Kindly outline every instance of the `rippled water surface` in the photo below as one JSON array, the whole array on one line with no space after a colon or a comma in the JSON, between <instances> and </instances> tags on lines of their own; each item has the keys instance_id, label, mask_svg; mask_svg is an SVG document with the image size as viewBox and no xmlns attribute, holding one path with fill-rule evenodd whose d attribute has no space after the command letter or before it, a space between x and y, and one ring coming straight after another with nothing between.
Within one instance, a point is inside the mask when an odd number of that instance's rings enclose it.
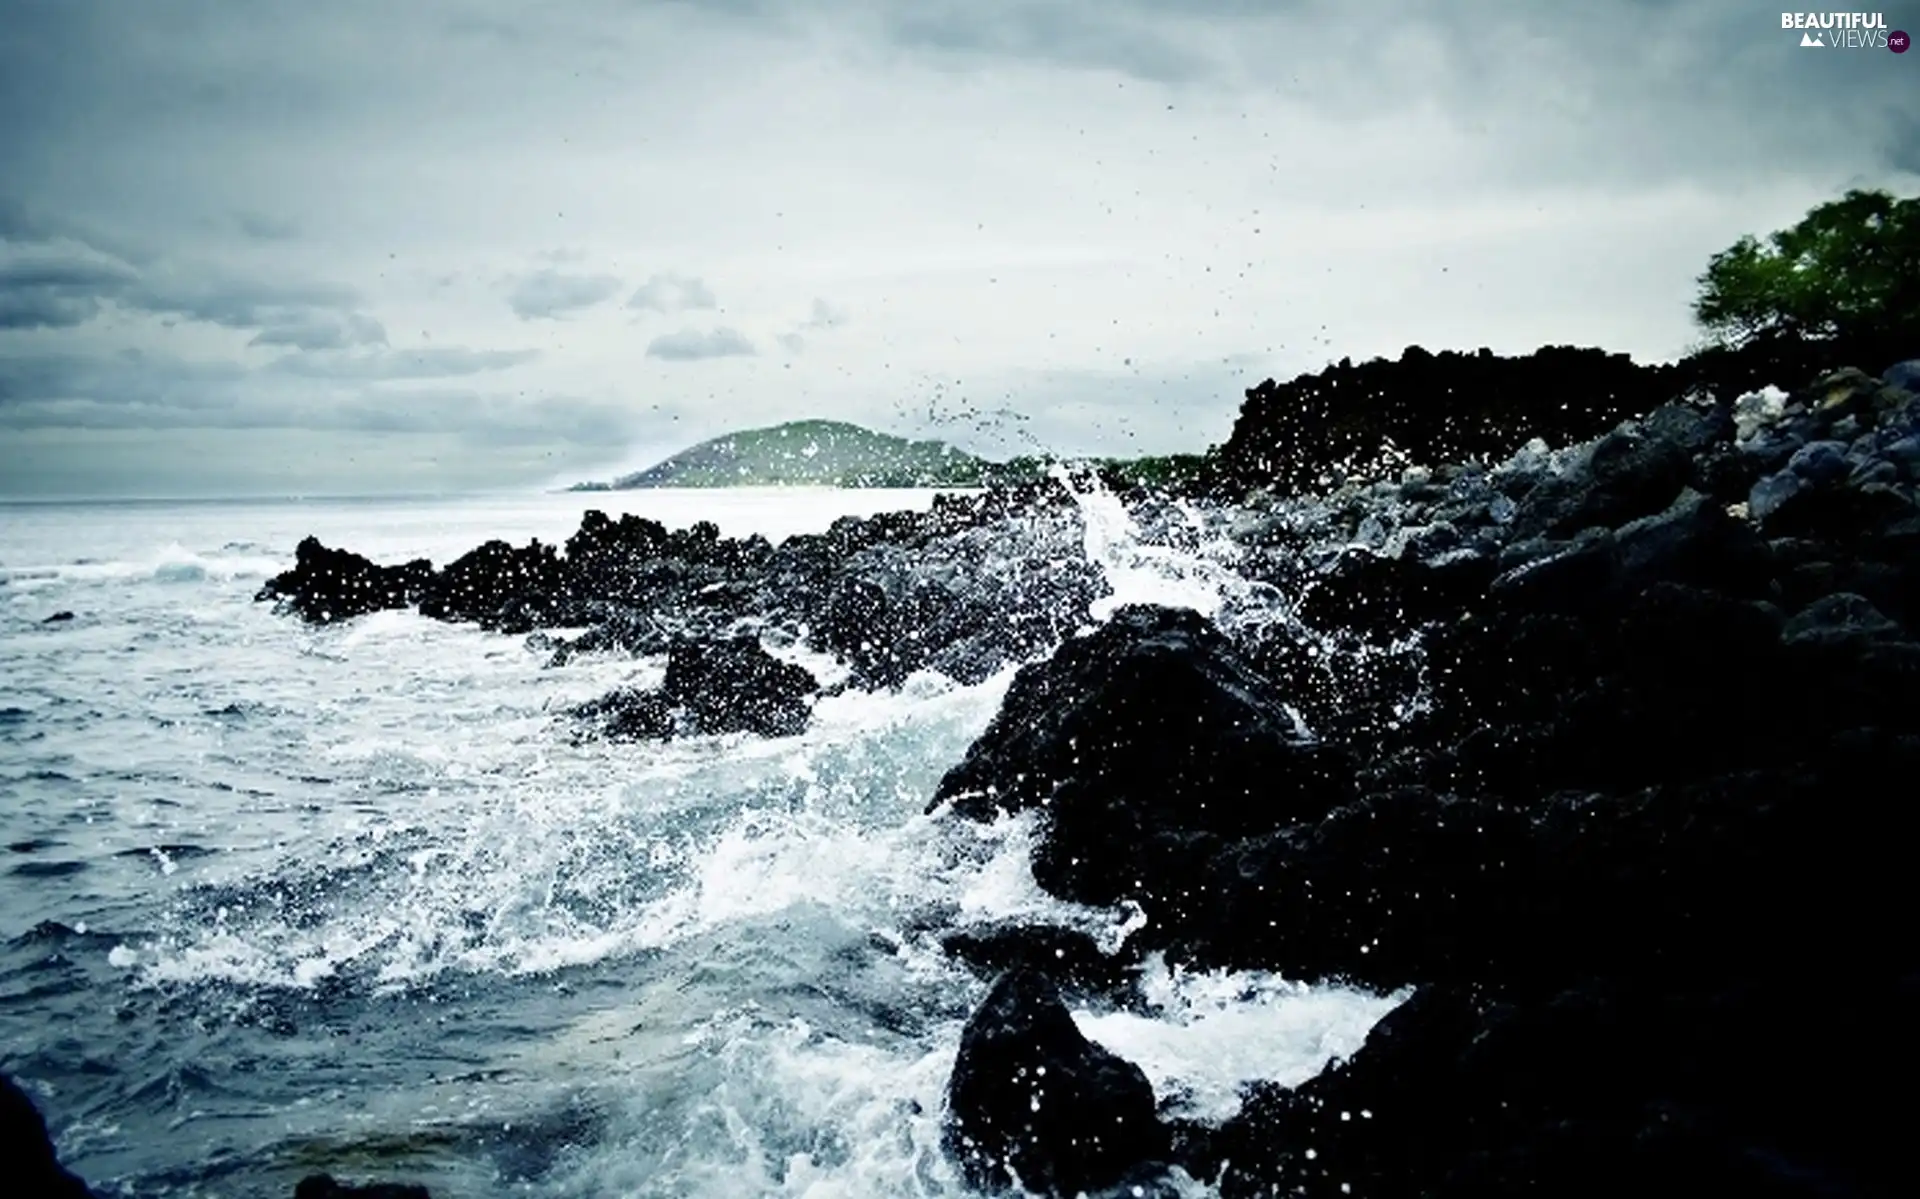
<instances>
[{"instance_id":1,"label":"rippled water surface","mask_svg":"<svg viewBox=\"0 0 1920 1199\"><path fill-rule=\"evenodd\" d=\"M658 746L571 745L554 713L659 665L589 657L552 670L520 640L392 611L313 631L250 598L308 532L383 560L448 559L490 537L563 541L589 506L779 538L846 514L927 504L929 493L741 490L419 500L0 505L0 1068L22 1080L46 1111L68 1163L107 1194L282 1195L310 1171L426 1181L437 1195L912 1195L960 1190L937 1148L943 1091L963 1020L985 986L937 953L942 929L1033 914L1124 937L1129 913L1066 908L1037 891L1026 868L1027 824L976 827L922 816L935 783L991 718L1011 674L968 689L923 675L892 696L850 692L822 701L807 735L783 740L709 739ZM1142 1064L1161 1094L1206 1117L1231 1113L1243 1079L1302 1079L1356 1044L1390 1001L1258 976L1154 978L1155 1013L1078 1012L1087 1033ZM1117 505L1090 503L1088 543L1119 595L1210 606L1211 566L1133 547Z\"/></svg>"}]
</instances>

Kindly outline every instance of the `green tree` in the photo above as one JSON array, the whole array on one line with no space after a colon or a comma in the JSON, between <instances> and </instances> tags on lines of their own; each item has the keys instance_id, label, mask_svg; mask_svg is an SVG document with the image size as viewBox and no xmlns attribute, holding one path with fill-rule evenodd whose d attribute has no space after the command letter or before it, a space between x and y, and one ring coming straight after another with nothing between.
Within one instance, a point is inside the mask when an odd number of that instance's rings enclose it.
<instances>
[{"instance_id":1,"label":"green tree","mask_svg":"<svg viewBox=\"0 0 1920 1199\"><path fill-rule=\"evenodd\" d=\"M1703 276L1693 313L1700 324L1722 344L1735 347L1778 336L1824 340L1920 335L1920 197L1900 199L1885 191L1855 190L1813 209L1795 226L1772 233L1765 243L1749 235L1713 257Z\"/></svg>"}]
</instances>

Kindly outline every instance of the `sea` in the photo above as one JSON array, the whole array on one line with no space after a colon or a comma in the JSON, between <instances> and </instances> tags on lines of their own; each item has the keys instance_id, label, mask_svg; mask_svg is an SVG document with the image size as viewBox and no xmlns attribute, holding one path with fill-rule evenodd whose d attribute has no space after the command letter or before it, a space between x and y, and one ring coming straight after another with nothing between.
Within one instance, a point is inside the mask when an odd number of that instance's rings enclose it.
<instances>
[{"instance_id":1,"label":"sea","mask_svg":"<svg viewBox=\"0 0 1920 1199\"><path fill-rule=\"evenodd\" d=\"M805 735L771 740L740 736L650 744L573 743L563 708L662 671L658 660L584 655L554 669L526 640L394 610L314 629L253 599L308 533L383 561L448 560L490 538L563 542L589 508L779 538L824 529L838 516L928 506L932 492L744 489L277 501L8 503L0 506L0 1064L45 1111L63 1160L104 1196L287 1196L305 1174L425 1183L435 1196L934 1196L966 1193L939 1146L946 1085L965 1020L989 984L939 951L952 928L1040 920L1080 927L1115 948L1142 924L1138 912L1063 905L1037 889L1028 867L1031 817L978 825L923 813L938 781L992 718L1013 670L972 687L921 674L893 693L844 692L822 700ZM1231 1115L1248 1080L1303 1081L1346 1052L1401 998L1254 974L1190 974L1150 959L1140 1006L1074 1011L1085 1034L1141 1065L1169 1110L1210 1120ZM1112 496L1086 496L1087 548L1115 590L1098 611L1133 599L1215 608L1227 583L1219 564L1142 544ZM1177 1177L1182 1194L1212 1195L1211 1180ZM798 656L830 682L835 662Z\"/></svg>"}]
</instances>

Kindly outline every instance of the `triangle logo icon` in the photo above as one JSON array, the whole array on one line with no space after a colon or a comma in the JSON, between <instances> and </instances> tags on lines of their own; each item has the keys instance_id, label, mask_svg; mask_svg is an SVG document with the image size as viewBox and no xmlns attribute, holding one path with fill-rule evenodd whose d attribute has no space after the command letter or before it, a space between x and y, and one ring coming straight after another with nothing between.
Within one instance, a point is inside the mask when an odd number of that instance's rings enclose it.
<instances>
[{"instance_id":1,"label":"triangle logo icon","mask_svg":"<svg viewBox=\"0 0 1920 1199\"><path fill-rule=\"evenodd\" d=\"M1799 44L1803 47L1824 47L1824 43L1821 36L1811 32L1807 32L1803 34L1802 40Z\"/></svg>"}]
</instances>

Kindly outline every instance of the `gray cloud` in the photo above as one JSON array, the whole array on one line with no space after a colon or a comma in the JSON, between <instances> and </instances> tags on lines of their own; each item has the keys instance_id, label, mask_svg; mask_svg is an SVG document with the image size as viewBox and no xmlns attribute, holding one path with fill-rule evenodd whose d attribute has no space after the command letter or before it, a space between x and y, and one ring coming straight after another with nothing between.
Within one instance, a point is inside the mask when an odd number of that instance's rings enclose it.
<instances>
[{"instance_id":1,"label":"gray cloud","mask_svg":"<svg viewBox=\"0 0 1920 1199\"><path fill-rule=\"evenodd\" d=\"M537 359L539 350L485 351L454 347L430 347L355 354L317 353L288 355L272 364L277 372L317 379L372 380L447 378L504 370Z\"/></svg>"},{"instance_id":2,"label":"gray cloud","mask_svg":"<svg viewBox=\"0 0 1920 1199\"><path fill-rule=\"evenodd\" d=\"M645 352L648 357L670 361L689 361L754 355L756 351L751 341L737 330L726 326L707 331L688 329L656 337L649 342Z\"/></svg>"},{"instance_id":3,"label":"gray cloud","mask_svg":"<svg viewBox=\"0 0 1920 1199\"><path fill-rule=\"evenodd\" d=\"M9 239L0 242L0 329L60 329L81 325L98 314L102 299L122 293L138 276L130 265L75 242L17 242Z\"/></svg>"},{"instance_id":4,"label":"gray cloud","mask_svg":"<svg viewBox=\"0 0 1920 1199\"><path fill-rule=\"evenodd\" d=\"M372 318L355 312L341 317L321 316L265 327L248 344L252 346L286 347L309 351L339 350L364 345L386 345L388 336L383 325Z\"/></svg>"},{"instance_id":5,"label":"gray cloud","mask_svg":"<svg viewBox=\"0 0 1920 1199\"><path fill-rule=\"evenodd\" d=\"M124 424L150 421L156 417L177 418L226 408L234 402L231 389L249 375L244 365L228 361L190 360L129 350L104 356L65 351L29 352L0 356L0 421L18 427L46 424Z\"/></svg>"},{"instance_id":6,"label":"gray cloud","mask_svg":"<svg viewBox=\"0 0 1920 1199\"><path fill-rule=\"evenodd\" d=\"M653 275L634 292L626 304L629 309L654 311L669 314L690 310L711 310L717 308L717 300L711 288L699 278L668 273Z\"/></svg>"},{"instance_id":7,"label":"gray cloud","mask_svg":"<svg viewBox=\"0 0 1920 1199\"><path fill-rule=\"evenodd\" d=\"M596 305L611 297L620 288L620 280L607 274L578 275L543 269L520 279L509 295L510 308L523 320L556 319L567 313Z\"/></svg>"},{"instance_id":8,"label":"gray cloud","mask_svg":"<svg viewBox=\"0 0 1920 1199\"><path fill-rule=\"evenodd\" d=\"M907 48L955 58L962 63L988 56L1033 59L1067 66L1113 69L1144 80L1166 83L1187 83L1219 74L1220 64L1178 32L1127 11L1125 5L1103 5L941 3L934 1L889 7L882 19L890 39Z\"/></svg>"},{"instance_id":9,"label":"gray cloud","mask_svg":"<svg viewBox=\"0 0 1920 1199\"><path fill-rule=\"evenodd\" d=\"M814 298L809 316L794 329L778 336L774 339L788 354L797 356L803 352L807 343L803 333L823 332L843 327L848 323L849 317L845 309L834 305L822 298Z\"/></svg>"},{"instance_id":10,"label":"gray cloud","mask_svg":"<svg viewBox=\"0 0 1920 1199\"><path fill-rule=\"evenodd\" d=\"M438 356L402 353L362 356L317 369L313 355L274 384L231 362L186 359L166 354L129 353L103 358L74 354L34 354L0 359L0 428L164 429L168 428L315 429L365 433L434 432L488 442L517 437L592 443L625 431L632 414L614 401L574 397L545 397L535 405L511 396L462 388L409 387L404 381L476 374L528 359L526 354L499 355L467 351L441 351Z\"/></svg>"},{"instance_id":11,"label":"gray cloud","mask_svg":"<svg viewBox=\"0 0 1920 1199\"><path fill-rule=\"evenodd\" d=\"M1911 111L1895 114L1888 123L1885 141L1887 161L1896 169L1920 177L1920 116Z\"/></svg>"},{"instance_id":12,"label":"gray cloud","mask_svg":"<svg viewBox=\"0 0 1920 1199\"><path fill-rule=\"evenodd\" d=\"M836 306L821 298L816 298L813 302L809 318L800 327L805 330L814 331L834 329L847 325L850 316L845 309Z\"/></svg>"},{"instance_id":13,"label":"gray cloud","mask_svg":"<svg viewBox=\"0 0 1920 1199\"><path fill-rule=\"evenodd\" d=\"M17 197L0 195L0 237L9 240L43 240L52 235Z\"/></svg>"},{"instance_id":14,"label":"gray cloud","mask_svg":"<svg viewBox=\"0 0 1920 1199\"><path fill-rule=\"evenodd\" d=\"M342 311L354 307L360 299L356 289L325 283L226 278L180 273L157 276L151 274L121 297L123 304L155 314L178 316L239 331L299 320L317 311Z\"/></svg>"},{"instance_id":15,"label":"gray cloud","mask_svg":"<svg viewBox=\"0 0 1920 1199\"><path fill-rule=\"evenodd\" d=\"M235 213L235 225L250 238L261 241L286 241L296 239L300 234L299 225L292 221L252 212Z\"/></svg>"},{"instance_id":16,"label":"gray cloud","mask_svg":"<svg viewBox=\"0 0 1920 1199\"><path fill-rule=\"evenodd\" d=\"M1249 346L1277 346L1273 374L1420 343L1523 350L1546 340L1584 340L1658 358L1692 337L1686 302L1707 256L1744 232L1767 233L1851 184L1912 191L1920 160L1912 56L1811 51L1745 0L1608 0L1519 11L1495 0L584 0L533 15L511 0L370 1L43 0L8 6L0 54L0 340L0 491L74 485L143 470L191 485L211 458L258 464L268 482L326 473L394 486L516 479L635 439L655 447L747 422L824 414L881 423L914 379L942 379L954 438L1036 439L1075 452L1196 448L1223 435L1246 381L1229 370L1125 365L1223 361ZM535 356L522 321L577 314L597 303L645 323L587 318L552 328ZM675 264L704 273L625 274L608 263ZM1888 22L1920 27L1914 0Z\"/></svg>"},{"instance_id":17,"label":"gray cloud","mask_svg":"<svg viewBox=\"0 0 1920 1199\"><path fill-rule=\"evenodd\" d=\"M101 314L103 302L112 301L129 310L169 319L187 319L234 330L259 330L249 344L314 350L385 344L387 334L379 321L356 309L361 300L357 290L331 283L234 278L180 268L143 270L48 223L32 220L16 205L0 210L0 329L68 329L85 324Z\"/></svg>"}]
</instances>

